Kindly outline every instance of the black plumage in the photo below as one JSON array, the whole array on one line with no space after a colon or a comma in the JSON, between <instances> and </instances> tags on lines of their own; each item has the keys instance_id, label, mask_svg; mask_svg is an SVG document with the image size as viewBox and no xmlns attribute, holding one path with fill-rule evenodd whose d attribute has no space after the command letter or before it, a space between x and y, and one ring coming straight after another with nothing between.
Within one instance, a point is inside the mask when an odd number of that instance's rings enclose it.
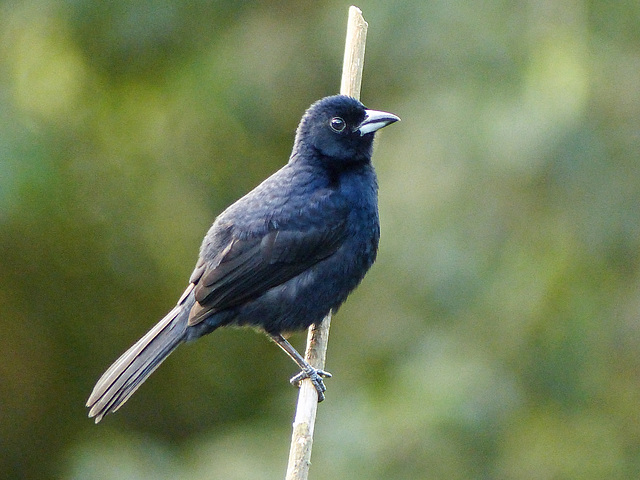
<instances>
[{"instance_id":1,"label":"black plumage","mask_svg":"<svg viewBox=\"0 0 640 480\"><path fill-rule=\"evenodd\" d=\"M312 368L282 336L283 332L301 330L321 321L329 311L337 309L362 279L375 260L379 237L376 176L371 161L374 131L400 119L390 113L368 110L354 98L339 95L325 98L313 104L304 115L297 130L293 151L287 164L219 215L205 237L189 285L173 310L113 364L98 381L87 403L92 417L98 422L107 414L118 409L140 385L179 344L196 339L224 325L248 325L262 329L296 361L303 371L294 379L311 378L322 401L325 388L321 378L330 374Z\"/></svg>"}]
</instances>

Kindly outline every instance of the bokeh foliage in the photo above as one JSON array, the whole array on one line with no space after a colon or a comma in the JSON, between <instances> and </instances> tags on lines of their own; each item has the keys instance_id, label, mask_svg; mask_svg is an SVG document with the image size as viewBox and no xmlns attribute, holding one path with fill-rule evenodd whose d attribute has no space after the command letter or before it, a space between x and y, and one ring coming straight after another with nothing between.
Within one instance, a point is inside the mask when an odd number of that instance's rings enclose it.
<instances>
[{"instance_id":1,"label":"bokeh foliage","mask_svg":"<svg viewBox=\"0 0 640 480\"><path fill-rule=\"evenodd\" d=\"M404 120L381 133L374 161L379 172L382 237L378 263L333 321L327 368L335 374L319 413L311 477L365 479L624 479L640 477L640 5L637 1L528 0L523 2L446 0L378 2L364 0L359 4L370 24L362 99L369 107L396 112ZM286 161L298 119L309 103L338 89L348 3L304 2L13 0L0 4L0 474L9 479L283 478L296 393L286 381L296 369L278 349L251 331L227 330L177 351L123 409L96 428L85 416L84 403L96 379L113 360L170 308L184 288L202 237L215 215Z\"/></svg>"}]
</instances>

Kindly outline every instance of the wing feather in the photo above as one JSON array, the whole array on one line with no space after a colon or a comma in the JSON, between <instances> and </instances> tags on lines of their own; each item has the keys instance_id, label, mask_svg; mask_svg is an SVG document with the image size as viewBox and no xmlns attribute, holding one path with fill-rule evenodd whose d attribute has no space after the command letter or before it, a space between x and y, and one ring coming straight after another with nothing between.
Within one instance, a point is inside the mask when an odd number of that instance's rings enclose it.
<instances>
[{"instance_id":1,"label":"wing feather","mask_svg":"<svg viewBox=\"0 0 640 480\"><path fill-rule=\"evenodd\" d=\"M296 230L273 230L262 236L245 239L232 239L219 256L208 262L200 260L191 278L196 284L194 291L197 302L190 313L189 325L196 325L215 312L236 306L259 296L268 290L289 280L336 252L345 239L346 233L346 222L342 221L329 229L310 228L304 231Z\"/></svg>"}]
</instances>

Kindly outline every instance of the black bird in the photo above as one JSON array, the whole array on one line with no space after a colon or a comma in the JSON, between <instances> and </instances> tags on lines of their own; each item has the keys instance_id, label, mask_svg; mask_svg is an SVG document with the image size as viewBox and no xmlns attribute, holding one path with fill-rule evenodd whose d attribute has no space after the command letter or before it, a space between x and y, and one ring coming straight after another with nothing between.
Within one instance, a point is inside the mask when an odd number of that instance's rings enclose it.
<instances>
[{"instance_id":1,"label":"black bird","mask_svg":"<svg viewBox=\"0 0 640 480\"><path fill-rule=\"evenodd\" d=\"M296 385L304 378L310 378L318 393L319 402L323 399L325 388L322 377L330 377L328 373L311 367L281 333L305 329L339 307L362 279L375 260L380 232L377 203L377 180L371 161L374 132L400 119L393 114L367 109L355 98L337 95L318 100L306 111L297 129L293 151L287 164L219 215L204 238L198 261L189 281L189 285L174 308L154 327L114 363L100 378L88 399L89 415L99 422L105 415L118 409L178 345L196 339L226 325L252 326L261 329L295 361L302 371L290 380Z\"/></svg>"}]
</instances>

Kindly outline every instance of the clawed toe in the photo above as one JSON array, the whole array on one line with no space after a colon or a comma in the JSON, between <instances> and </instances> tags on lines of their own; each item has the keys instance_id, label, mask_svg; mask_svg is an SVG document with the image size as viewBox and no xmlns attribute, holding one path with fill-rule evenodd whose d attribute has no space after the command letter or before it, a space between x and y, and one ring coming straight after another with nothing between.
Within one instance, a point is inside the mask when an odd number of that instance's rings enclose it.
<instances>
[{"instance_id":1,"label":"clawed toe","mask_svg":"<svg viewBox=\"0 0 640 480\"><path fill-rule=\"evenodd\" d=\"M333 376L328 372L324 371L320 369L314 369L308 372L303 370L290 379L290 383L295 386L300 387L300 382L306 378L310 378L313 382L314 377L318 377L331 378ZM318 380L322 381L321 378L318 378Z\"/></svg>"},{"instance_id":2,"label":"clawed toe","mask_svg":"<svg viewBox=\"0 0 640 480\"><path fill-rule=\"evenodd\" d=\"M280 333L270 333L269 337L290 356L290 358L303 370L289 380L295 386L300 387L300 383L304 378L309 378L317 391L319 403L325 399L324 393L326 390L322 377L328 378L332 376L329 372L313 368L295 349Z\"/></svg>"},{"instance_id":3,"label":"clawed toe","mask_svg":"<svg viewBox=\"0 0 640 480\"><path fill-rule=\"evenodd\" d=\"M318 369L311 368L310 370L303 370L289 380L295 386L300 387L300 383L304 378L309 378L313 384L317 392L318 396L318 402L323 401L325 397L324 392L326 391L326 387L323 382L322 378L330 378L332 375L328 372Z\"/></svg>"}]
</instances>

